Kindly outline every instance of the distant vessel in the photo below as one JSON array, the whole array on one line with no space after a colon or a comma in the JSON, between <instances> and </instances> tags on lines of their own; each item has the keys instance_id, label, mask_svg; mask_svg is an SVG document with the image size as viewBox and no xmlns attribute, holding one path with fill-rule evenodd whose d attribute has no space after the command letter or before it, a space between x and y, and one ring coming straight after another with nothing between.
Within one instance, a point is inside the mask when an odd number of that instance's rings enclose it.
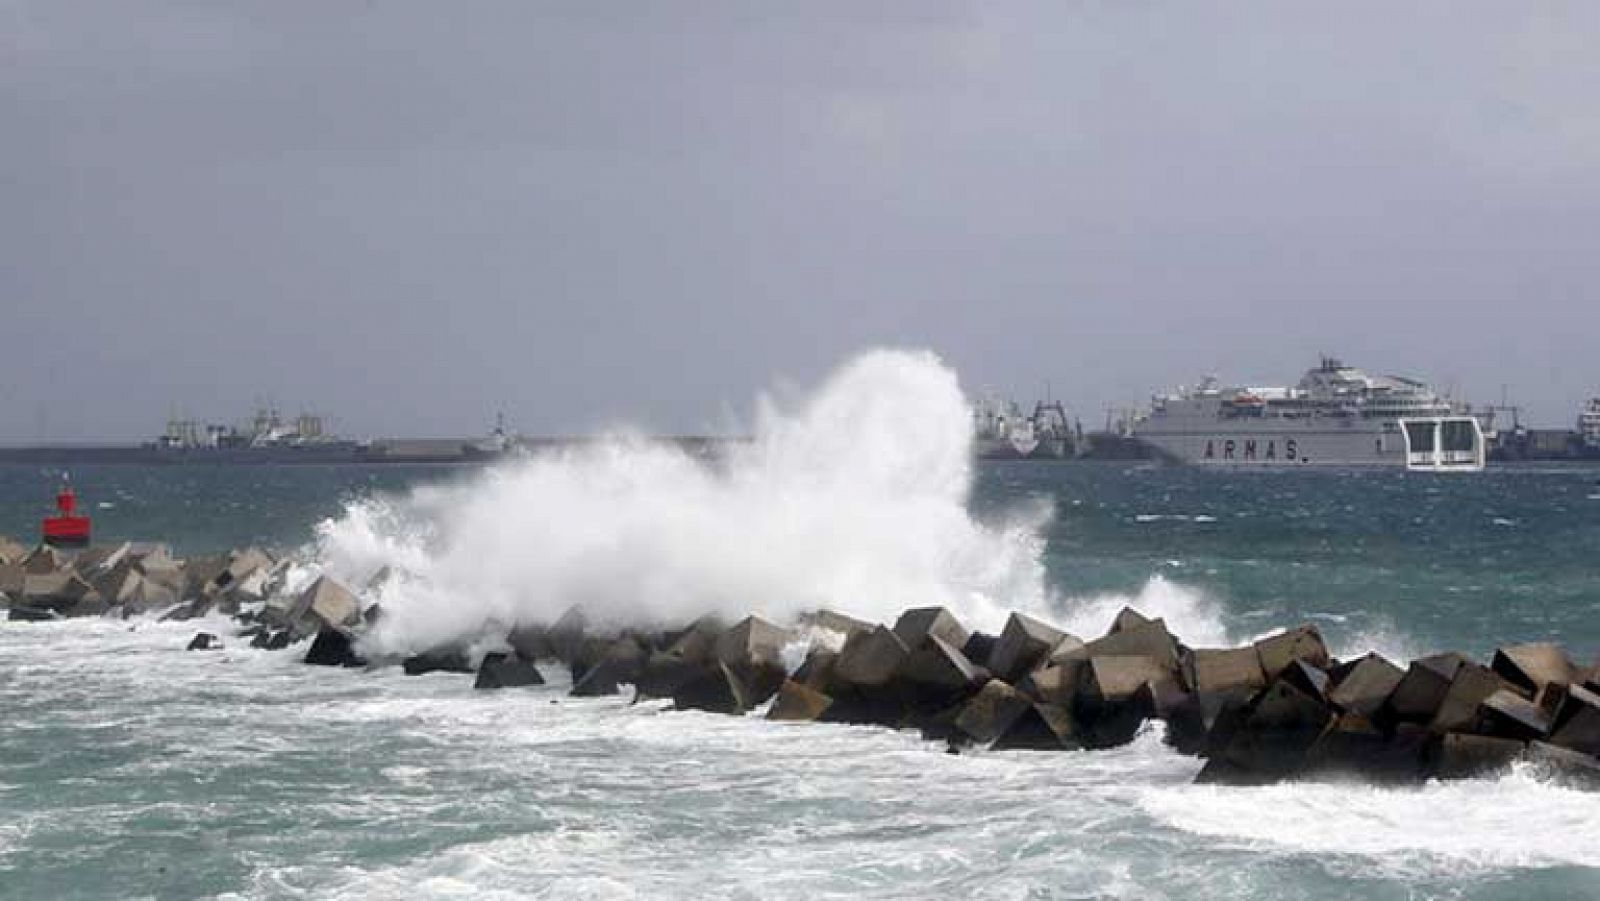
<instances>
[{"instance_id":1,"label":"distant vessel","mask_svg":"<svg viewBox=\"0 0 1600 901\"><path fill-rule=\"evenodd\" d=\"M1486 461L1486 444L1480 421L1416 380L1395 376L1375 376L1326 356L1293 387L1222 387L1215 377L1208 377L1196 388L1154 398L1150 412L1134 425L1134 434L1159 456L1172 462L1220 468L1391 467L1425 471L1482 471Z\"/></svg>"},{"instance_id":2,"label":"distant vessel","mask_svg":"<svg viewBox=\"0 0 1600 901\"><path fill-rule=\"evenodd\" d=\"M1064 459L1075 455L1079 444L1075 430L1068 422L1063 406L1056 402L1036 402L1032 415L1027 415L1016 402L991 397L980 401L973 410L974 452L981 459Z\"/></svg>"},{"instance_id":3,"label":"distant vessel","mask_svg":"<svg viewBox=\"0 0 1600 901\"><path fill-rule=\"evenodd\" d=\"M368 444L339 438L327 433L322 417L305 412L290 421L283 418L275 407L258 408L247 428L175 418L168 421L164 434L155 443L146 446L160 459L178 462L346 462L365 458L369 449Z\"/></svg>"}]
</instances>

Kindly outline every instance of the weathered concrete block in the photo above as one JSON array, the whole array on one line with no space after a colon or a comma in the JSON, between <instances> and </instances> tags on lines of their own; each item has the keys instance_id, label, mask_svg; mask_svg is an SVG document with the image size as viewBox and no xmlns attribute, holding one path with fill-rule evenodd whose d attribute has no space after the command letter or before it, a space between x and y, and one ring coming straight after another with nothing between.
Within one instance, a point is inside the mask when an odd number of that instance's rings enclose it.
<instances>
[{"instance_id":1,"label":"weathered concrete block","mask_svg":"<svg viewBox=\"0 0 1600 901\"><path fill-rule=\"evenodd\" d=\"M580 649L583 640L590 629L589 617L579 605L572 605L546 630L546 635L555 658L569 664Z\"/></svg>"},{"instance_id":2,"label":"weathered concrete block","mask_svg":"<svg viewBox=\"0 0 1600 901\"><path fill-rule=\"evenodd\" d=\"M1289 682L1309 695L1319 700L1326 701L1330 685L1330 679L1327 673L1301 659L1295 659L1279 674L1279 678Z\"/></svg>"},{"instance_id":3,"label":"weathered concrete block","mask_svg":"<svg viewBox=\"0 0 1600 901\"><path fill-rule=\"evenodd\" d=\"M187 645L186 650L219 650L223 648L223 643L217 635L207 632L198 632Z\"/></svg>"},{"instance_id":4,"label":"weathered concrete block","mask_svg":"<svg viewBox=\"0 0 1600 901\"><path fill-rule=\"evenodd\" d=\"M1219 754L1212 754L1245 773L1252 779L1278 780L1294 775L1307 765L1308 753L1333 719L1332 711L1325 703L1304 692L1287 680L1278 679L1251 701ZM1226 777L1230 774L1220 767L1210 775L1214 778Z\"/></svg>"},{"instance_id":5,"label":"weathered concrete block","mask_svg":"<svg viewBox=\"0 0 1600 901\"><path fill-rule=\"evenodd\" d=\"M569 665L573 680L572 697L593 697L619 694L621 684L632 684L636 686L643 677L649 659L646 651L632 635L626 635L613 639L586 638L582 649Z\"/></svg>"},{"instance_id":6,"label":"weathered concrete block","mask_svg":"<svg viewBox=\"0 0 1600 901\"><path fill-rule=\"evenodd\" d=\"M1508 683L1520 689L1531 697L1550 683L1569 684L1578 670L1559 646L1552 643L1531 643L1504 647L1497 650L1491 664L1491 669Z\"/></svg>"},{"instance_id":7,"label":"weathered concrete block","mask_svg":"<svg viewBox=\"0 0 1600 901\"><path fill-rule=\"evenodd\" d=\"M20 563L27 555L28 551L27 547L6 536L0 535L0 566L6 566Z\"/></svg>"},{"instance_id":8,"label":"weathered concrete block","mask_svg":"<svg viewBox=\"0 0 1600 901\"><path fill-rule=\"evenodd\" d=\"M1374 716L1400 684L1405 672L1380 655L1370 653L1341 668L1336 677L1334 687L1328 692L1328 698L1342 710L1370 718Z\"/></svg>"},{"instance_id":9,"label":"weathered concrete block","mask_svg":"<svg viewBox=\"0 0 1600 901\"><path fill-rule=\"evenodd\" d=\"M1264 639L1255 643L1263 671L1269 680L1274 679L1295 660L1302 660L1316 668L1326 670L1331 664L1329 653L1319 631L1313 625L1303 625L1287 632Z\"/></svg>"},{"instance_id":10,"label":"weathered concrete block","mask_svg":"<svg viewBox=\"0 0 1600 901\"><path fill-rule=\"evenodd\" d=\"M1013 683L1042 662L1067 634L1063 631L1024 614L1013 612L1008 618L1001 634L995 644L988 659L988 667L995 677Z\"/></svg>"},{"instance_id":11,"label":"weathered concrete block","mask_svg":"<svg viewBox=\"0 0 1600 901\"><path fill-rule=\"evenodd\" d=\"M1459 654L1449 653L1422 658L1412 662L1381 709L1377 720L1384 724L1407 722L1426 724L1433 721L1457 672L1467 661Z\"/></svg>"},{"instance_id":12,"label":"weathered concrete block","mask_svg":"<svg viewBox=\"0 0 1600 901\"><path fill-rule=\"evenodd\" d=\"M366 661L356 654L351 636L347 633L340 630L325 627L318 632L304 660L305 664L327 666L358 667L366 665Z\"/></svg>"},{"instance_id":13,"label":"weathered concrete block","mask_svg":"<svg viewBox=\"0 0 1600 901\"><path fill-rule=\"evenodd\" d=\"M21 563L13 562L11 563L0 563L0 597L21 600L26 573Z\"/></svg>"},{"instance_id":14,"label":"weathered concrete block","mask_svg":"<svg viewBox=\"0 0 1600 901\"><path fill-rule=\"evenodd\" d=\"M1478 708L1478 717L1473 730L1482 734L1524 741L1545 739L1551 729L1549 719L1536 704L1513 690L1502 688L1484 698Z\"/></svg>"},{"instance_id":15,"label":"weathered concrete block","mask_svg":"<svg viewBox=\"0 0 1600 901\"><path fill-rule=\"evenodd\" d=\"M1175 679L1167 661L1157 657L1124 655L1101 655L1088 660L1082 675L1080 695L1105 703L1125 701L1137 694L1147 683L1174 683Z\"/></svg>"},{"instance_id":16,"label":"weathered concrete block","mask_svg":"<svg viewBox=\"0 0 1600 901\"><path fill-rule=\"evenodd\" d=\"M788 680L780 688L776 700L768 712L767 719L777 721L812 721L820 719L833 703L832 697L796 681Z\"/></svg>"},{"instance_id":17,"label":"weathered concrete block","mask_svg":"<svg viewBox=\"0 0 1600 901\"><path fill-rule=\"evenodd\" d=\"M1065 706L1034 703L1023 711L996 739L991 748L997 750L1068 750L1082 747L1071 711Z\"/></svg>"},{"instance_id":18,"label":"weathered concrete block","mask_svg":"<svg viewBox=\"0 0 1600 901\"><path fill-rule=\"evenodd\" d=\"M1131 626L1085 644L1065 654L1052 654L1052 662L1107 656L1144 656L1162 660L1175 675L1178 671L1180 661L1177 641L1168 631L1163 620L1157 619L1143 624Z\"/></svg>"},{"instance_id":19,"label":"weathered concrete block","mask_svg":"<svg viewBox=\"0 0 1600 901\"><path fill-rule=\"evenodd\" d=\"M988 673L971 663L962 652L931 633L923 639L904 659L897 671L896 678L915 684L954 691L979 686L988 679Z\"/></svg>"},{"instance_id":20,"label":"weathered concrete block","mask_svg":"<svg viewBox=\"0 0 1600 901\"><path fill-rule=\"evenodd\" d=\"M1478 735L1452 733L1439 736L1431 747L1428 761L1432 776L1441 779L1458 779L1478 777L1508 771L1515 760L1525 752L1526 743L1518 740Z\"/></svg>"},{"instance_id":21,"label":"weathered concrete block","mask_svg":"<svg viewBox=\"0 0 1600 901\"><path fill-rule=\"evenodd\" d=\"M714 654L717 660L734 668L781 665L783 647L795 639L793 633L772 623L755 616L749 616L717 636L714 648Z\"/></svg>"},{"instance_id":22,"label":"weathered concrete block","mask_svg":"<svg viewBox=\"0 0 1600 901\"><path fill-rule=\"evenodd\" d=\"M635 685L636 692L640 698L671 698L680 687L702 675L706 668L704 663L690 661L670 652L659 652L649 655Z\"/></svg>"},{"instance_id":23,"label":"weathered concrete block","mask_svg":"<svg viewBox=\"0 0 1600 901\"><path fill-rule=\"evenodd\" d=\"M696 710L733 715L744 715L751 707L740 679L724 664L714 661L696 677L681 686L672 695L675 708L679 710Z\"/></svg>"},{"instance_id":24,"label":"weathered concrete block","mask_svg":"<svg viewBox=\"0 0 1600 901\"><path fill-rule=\"evenodd\" d=\"M411 676L418 676L436 672L471 674L475 672L468 660L464 649L454 646L446 646L430 649L402 660L402 668L405 674Z\"/></svg>"},{"instance_id":25,"label":"weathered concrete block","mask_svg":"<svg viewBox=\"0 0 1600 901\"><path fill-rule=\"evenodd\" d=\"M993 654L993 650L998 640L996 636L983 632L975 631L970 633L966 642L959 647L963 654L969 661L980 662L989 661Z\"/></svg>"},{"instance_id":26,"label":"weathered concrete block","mask_svg":"<svg viewBox=\"0 0 1600 901\"><path fill-rule=\"evenodd\" d=\"M360 602L349 589L330 577L321 576L301 593L288 613L288 621L282 624L301 634L309 634L325 626L340 627L351 627L360 621Z\"/></svg>"},{"instance_id":27,"label":"weathered concrete block","mask_svg":"<svg viewBox=\"0 0 1600 901\"><path fill-rule=\"evenodd\" d=\"M872 632L858 632L848 639L833 666L834 677L845 683L858 686L881 686L887 683L899 669L909 655L909 651L896 632L879 625Z\"/></svg>"},{"instance_id":28,"label":"weathered concrete block","mask_svg":"<svg viewBox=\"0 0 1600 901\"><path fill-rule=\"evenodd\" d=\"M837 652L814 646L808 653L801 665L792 676L793 680L814 690L825 693L833 683L833 668L839 656Z\"/></svg>"},{"instance_id":29,"label":"weathered concrete block","mask_svg":"<svg viewBox=\"0 0 1600 901\"><path fill-rule=\"evenodd\" d=\"M506 635L506 640L516 654L526 660L532 661L553 659L557 656L546 630L542 625L530 623L517 625Z\"/></svg>"},{"instance_id":30,"label":"weathered concrete block","mask_svg":"<svg viewBox=\"0 0 1600 901\"><path fill-rule=\"evenodd\" d=\"M87 597L98 596L92 585L70 570L41 573L25 572L20 600L21 605L52 610L64 613Z\"/></svg>"},{"instance_id":31,"label":"weathered concrete block","mask_svg":"<svg viewBox=\"0 0 1600 901\"><path fill-rule=\"evenodd\" d=\"M911 608L903 612L894 625L893 632L907 648L916 646L924 636L932 634L958 649L964 646L970 634L949 611L941 607Z\"/></svg>"},{"instance_id":32,"label":"weathered concrete block","mask_svg":"<svg viewBox=\"0 0 1600 901\"><path fill-rule=\"evenodd\" d=\"M1197 694L1213 694L1241 689L1254 691L1264 687L1267 682L1256 647L1248 646L1234 649L1194 649L1186 655L1184 671L1188 674L1186 680Z\"/></svg>"},{"instance_id":33,"label":"weathered concrete block","mask_svg":"<svg viewBox=\"0 0 1600 901\"><path fill-rule=\"evenodd\" d=\"M485 690L544 685L545 680L533 662L515 654L489 653L481 660L474 689Z\"/></svg>"},{"instance_id":34,"label":"weathered concrete block","mask_svg":"<svg viewBox=\"0 0 1600 901\"><path fill-rule=\"evenodd\" d=\"M1082 672L1088 661L1075 659L1055 664L1049 664L1031 672L1016 683L1018 689L1039 703L1061 705L1069 705L1073 703L1078 693Z\"/></svg>"},{"instance_id":35,"label":"weathered concrete block","mask_svg":"<svg viewBox=\"0 0 1600 901\"><path fill-rule=\"evenodd\" d=\"M1347 712L1338 716L1318 737L1308 752L1301 776L1320 778L1341 778L1357 777L1369 781L1387 784L1416 783L1426 775L1425 755L1434 737L1422 726L1404 723L1394 735L1389 735L1361 714Z\"/></svg>"},{"instance_id":36,"label":"weathered concrete block","mask_svg":"<svg viewBox=\"0 0 1600 901\"><path fill-rule=\"evenodd\" d=\"M1487 698L1505 686L1501 679L1487 668L1473 662L1465 662L1458 668L1430 724L1432 730L1439 733L1472 731L1478 716L1479 705Z\"/></svg>"},{"instance_id":37,"label":"weathered concrete block","mask_svg":"<svg viewBox=\"0 0 1600 901\"><path fill-rule=\"evenodd\" d=\"M978 744L989 744L1006 732L1023 713L1033 707L1032 701L1013 687L998 679L992 679L963 706L954 723L957 730Z\"/></svg>"},{"instance_id":38,"label":"weathered concrete block","mask_svg":"<svg viewBox=\"0 0 1600 901\"><path fill-rule=\"evenodd\" d=\"M814 628L834 633L845 639L856 632L873 630L875 624L830 609L821 609L803 614L797 619L800 627L809 629Z\"/></svg>"},{"instance_id":39,"label":"weathered concrete block","mask_svg":"<svg viewBox=\"0 0 1600 901\"><path fill-rule=\"evenodd\" d=\"M669 636L670 640L667 652L693 663L707 663L715 660L717 640L726 629L726 625L720 618L713 616L705 616L695 621L682 631Z\"/></svg>"},{"instance_id":40,"label":"weathered concrete block","mask_svg":"<svg viewBox=\"0 0 1600 901\"><path fill-rule=\"evenodd\" d=\"M1115 634L1147 626L1154 621L1133 608L1124 606L1114 618L1108 630L1108 634Z\"/></svg>"},{"instance_id":41,"label":"weathered concrete block","mask_svg":"<svg viewBox=\"0 0 1600 901\"><path fill-rule=\"evenodd\" d=\"M1600 695L1581 685L1571 685L1553 719L1549 742L1560 747L1600 757Z\"/></svg>"},{"instance_id":42,"label":"weathered concrete block","mask_svg":"<svg viewBox=\"0 0 1600 901\"><path fill-rule=\"evenodd\" d=\"M58 572L70 566L70 560L59 550L52 546L41 544L30 551L21 559L21 564L25 573L29 575L43 575Z\"/></svg>"}]
</instances>

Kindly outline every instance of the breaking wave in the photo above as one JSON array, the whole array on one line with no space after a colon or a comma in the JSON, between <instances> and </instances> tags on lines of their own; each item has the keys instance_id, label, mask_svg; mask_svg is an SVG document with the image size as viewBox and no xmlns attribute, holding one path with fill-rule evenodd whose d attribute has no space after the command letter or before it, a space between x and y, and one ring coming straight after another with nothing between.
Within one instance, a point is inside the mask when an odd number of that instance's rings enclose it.
<instances>
[{"instance_id":1,"label":"breaking wave","mask_svg":"<svg viewBox=\"0 0 1600 901\"><path fill-rule=\"evenodd\" d=\"M850 360L795 406L761 398L752 441L731 445L719 461L701 460L677 447L622 434L596 444L530 455L493 467L462 483L419 487L406 496L362 499L349 504L341 517L322 523L310 567L360 587L386 568L390 576L367 592L385 611L367 642L378 650L402 652L474 635L491 623L548 622L576 603L594 618L620 623L671 622L713 612L736 618L752 612L782 621L823 605L868 618L891 619L906 607L944 604L974 627L997 628L1006 609L1045 610L1042 528L1052 514L1046 503L1013 511L1000 522L977 522L967 510L972 481L970 413L955 373L929 352L874 350Z\"/></svg>"}]
</instances>

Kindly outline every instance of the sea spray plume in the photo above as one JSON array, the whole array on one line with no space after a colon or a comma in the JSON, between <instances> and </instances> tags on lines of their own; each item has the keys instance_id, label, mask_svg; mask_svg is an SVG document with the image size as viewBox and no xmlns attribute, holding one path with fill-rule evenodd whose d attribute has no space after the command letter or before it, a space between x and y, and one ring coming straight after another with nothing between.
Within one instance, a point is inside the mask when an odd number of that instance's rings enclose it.
<instances>
[{"instance_id":1,"label":"sea spray plume","mask_svg":"<svg viewBox=\"0 0 1600 901\"><path fill-rule=\"evenodd\" d=\"M366 641L374 652L404 652L476 635L491 624L551 621L574 603L584 605L592 618L620 624L679 622L710 612L734 618L753 612L781 621L822 605L889 621L905 607L945 604L974 626L998 627L1006 609L1040 610L1045 594L1039 533L1048 508L1019 512L1010 522L993 527L974 521L966 509L971 483L970 413L955 374L931 353L875 350L852 359L791 410L763 399L753 440L712 466L668 445L628 437L511 460L461 484L420 488L404 499L364 501L321 528L316 564L335 576L360 585L383 565L395 573L377 592L386 613Z\"/></svg>"}]
</instances>

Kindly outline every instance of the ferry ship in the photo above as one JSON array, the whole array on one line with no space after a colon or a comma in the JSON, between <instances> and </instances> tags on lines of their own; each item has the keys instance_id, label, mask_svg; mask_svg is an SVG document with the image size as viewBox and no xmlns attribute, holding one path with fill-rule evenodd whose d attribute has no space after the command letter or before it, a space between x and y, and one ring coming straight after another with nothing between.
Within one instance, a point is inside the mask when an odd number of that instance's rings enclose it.
<instances>
[{"instance_id":1,"label":"ferry ship","mask_svg":"<svg viewBox=\"0 0 1600 901\"><path fill-rule=\"evenodd\" d=\"M1159 457L1171 462L1215 468L1250 469L1390 467L1433 472L1478 472L1486 465L1486 443L1481 421L1430 389L1425 383L1404 377L1372 375L1326 356L1293 387L1222 387L1214 376L1206 378L1198 387L1153 399L1151 410L1134 425L1134 435Z\"/></svg>"}]
</instances>

